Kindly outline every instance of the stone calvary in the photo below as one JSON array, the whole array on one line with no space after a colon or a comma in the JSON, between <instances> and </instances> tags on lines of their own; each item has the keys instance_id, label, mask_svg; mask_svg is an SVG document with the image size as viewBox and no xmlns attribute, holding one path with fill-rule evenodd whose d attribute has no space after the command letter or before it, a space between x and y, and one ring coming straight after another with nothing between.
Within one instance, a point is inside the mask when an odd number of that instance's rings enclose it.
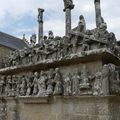
<instances>
[{"instance_id":1,"label":"stone calvary","mask_svg":"<svg viewBox=\"0 0 120 120\"><path fill-rule=\"evenodd\" d=\"M120 113L120 46L119 42L116 38L114 33L107 30L107 24L101 14L100 0L94 0L95 9L96 17L96 28L89 30L87 28L85 19L83 15L80 15L77 27L71 29L71 10L75 8L72 0L63 0L64 4L65 20L65 36L61 37L54 35L53 31L49 30L48 36L44 36L43 27L43 15L44 9L38 8L38 44L36 44L36 34L33 34L30 39L31 45L23 49L12 52L3 61L2 66L0 69L0 120L119 120L120 116L119 111Z\"/></svg>"}]
</instances>

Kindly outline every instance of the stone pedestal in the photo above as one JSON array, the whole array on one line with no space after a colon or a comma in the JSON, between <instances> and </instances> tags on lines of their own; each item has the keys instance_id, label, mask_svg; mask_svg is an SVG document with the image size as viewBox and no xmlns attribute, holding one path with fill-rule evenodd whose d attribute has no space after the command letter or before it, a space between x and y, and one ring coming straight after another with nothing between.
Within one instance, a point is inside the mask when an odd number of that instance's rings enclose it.
<instances>
[{"instance_id":1,"label":"stone pedestal","mask_svg":"<svg viewBox=\"0 0 120 120\"><path fill-rule=\"evenodd\" d=\"M120 102L119 104L120 97L114 96L99 96L94 97L90 96L71 96L67 97L54 96L56 97L44 98L39 98L27 97L19 98L19 104L15 102L17 100L10 98L12 99L7 100L7 111L10 111L7 113L8 119L6 120L119 120L120 116L119 114L120 110ZM18 115L16 113L16 105L19 106L19 110Z\"/></svg>"}]
</instances>

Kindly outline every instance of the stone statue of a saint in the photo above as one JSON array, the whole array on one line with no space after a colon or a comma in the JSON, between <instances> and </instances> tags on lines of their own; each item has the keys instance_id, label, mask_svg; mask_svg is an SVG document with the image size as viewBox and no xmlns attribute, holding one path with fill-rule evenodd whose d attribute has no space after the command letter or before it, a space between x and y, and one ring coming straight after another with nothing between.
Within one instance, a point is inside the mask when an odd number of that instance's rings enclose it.
<instances>
[{"instance_id":1,"label":"stone statue of a saint","mask_svg":"<svg viewBox=\"0 0 120 120\"><path fill-rule=\"evenodd\" d=\"M32 34L31 38L30 39L31 45L34 46L36 42L36 34Z\"/></svg>"},{"instance_id":2,"label":"stone statue of a saint","mask_svg":"<svg viewBox=\"0 0 120 120\"><path fill-rule=\"evenodd\" d=\"M110 73L110 69L109 65L105 64L102 69L102 76L101 81L102 79L101 83L101 87L102 93L104 95L109 95L109 79Z\"/></svg>"},{"instance_id":3,"label":"stone statue of a saint","mask_svg":"<svg viewBox=\"0 0 120 120\"><path fill-rule=\"evenodd\" d=\"M39 24L41 22L43 22L43 15L44 9L39 8L38 11L38 20Z\"/></svg>"},{"instance_id":4,"label":"stone statue of a saint","mask_svg":"<svg viewBox=\"0 0 120 120\"><path fill-rule=\"evenodd\" d=\"M83 15L80 15L79 19L78 28L77 26L77 31L80 32L85 33L86 31L86 23Z\"/></svg>"},{"instance_id":5,"label":"stone statue of a saint","mask_svg":"<svg viewBox=\"0 0 120 120\"><path fill-rule=\"evenodd\" d=\"M0 95L3 95L4 91L5 83L5 76L1 76L0 79Z\"/></svg>"},{"instance_id":6,"label":"stone statue of a saint","mask_svg":"<svg viewBox=\"0 0 120 120\"><path fill-rule=\"evenodd\" d=\"M93 95L96 95L97 96L102 94L101 87L101 78L102 74L99 70L95 75L95 80L93 86Z\"/></svg>"},{"instance_id":7,"label":"stone statue of a saint","mask_svg":"<svg viewBox=\"0 0 120 120\"><path fill-rule=\"evenodd\" d=\"M20 96L26 96L26 89L27 91L26 83L26 79L24 75L23 75L21 79L23 80L21 80L20 89Z\"/></svg>"},{"instance_id":8,"label":"stone statue of a saint","mask_svg":"<svg viewBox=\"0 0 120 120\"><path fill-rule=\"evenodd\" d=\"M55 71L54 84L55 84L54 93L52 94L57 95L61 95L62 93L62 79L61 74L59 68L56 68Z\"/></svg>"},{"instance_id":9,"label":"stone statue of a saint","mask_svg":"<svg viewBox=\"0 0 120 120\"><path fill-rule=\"evenodd\" d=\"M48 39L54 39L54 36L53 31L50 30L48 34Z\"/></svg>"},{"instance_id":10,"label":"stone statue of a saint","mask_svg":"<svg viewBox=\"0 0 120 120\"><path fill-rule=\"evenodd\" d=\"M78 95L79 91L79 87L78 89L79 85L78 87L80 81L80 77L77 69L73 75L72 80L72 94L74 95Z\"/></svg>"},{"instance_id":11,"label":"stone statue of a saint","mask_svg":"<svg viewBox=\"0 0 120 120\"><path fill-rule=\"evenodd\" d=\"M46 72L41 71L40 78L38 80L38 92L37 96L43 97L46 96L46 85L47 77L45 73Z\"/></svg>"},{"instance_id":12,"label":"stone statue of a saint","mask_svg":"<svg viewBox=\"0 0 120 120\"><path fill-rule=\"evenodd\" d=\"M63 81L64 95L66 96L71 95L72 91L72 85L71 76L69 72L65 77L65 79Z\"/></svg>"},{"instance_id":13,"label":"stone statue of a saint","mask_svg":"<svg viewBox=\"0 0 120 120\"><path fill-rule=\"evenodd\" d=\"M46 96L49 96L53 94L53 83L55 74L54 69L50 69L49 73L48 74L47 88L46 92Z\"/></svg>"},{"instance_id":14,"label":"stone statue of a saint","mask_svg":"<svg viewBox=\"0 0 120 120\"><path fill-rule=\"evenodd\" d=\"M39 74L40 73L36 72L34 74L33 85L32 83L33 89L33 95L37 95L38 91L38 84Z\"/></svg>"}]
</instances>

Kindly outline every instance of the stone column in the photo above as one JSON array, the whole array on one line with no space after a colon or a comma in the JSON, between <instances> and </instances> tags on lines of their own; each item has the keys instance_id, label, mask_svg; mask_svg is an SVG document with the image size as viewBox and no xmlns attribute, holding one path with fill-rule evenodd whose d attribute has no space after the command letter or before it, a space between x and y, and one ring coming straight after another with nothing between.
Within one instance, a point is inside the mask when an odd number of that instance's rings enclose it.
<instances>
[{"instance_id":1,"label":"stone column","mask_svg":"<svg viewBox=\"0 0 120 120\"><path fill-rule=\"evenodd\" d=\"M41 39L43 39L43 15L44 9L39 8L38 11L38 43L40 44L41 43Z\"/></svg>"},{"instance_id":2,"label":"stone column","mask_svg":"<svg viewBox=\"0 0 120 120\"><path fill-rule=\"evenodd\" d=\"M96 19L96 26L97 28L100 27L101 21L101 13L100 0L94 0L95 7Z\"/></svg>"},{"instance_id":3,"label":"stone column","mask_svg":"<svg viewBox=\"0 0 120 120\"><path fill-rule=\"evenodd\" d=\"M71 29L71 10L74 9L74 6L71 0L70 1L68 0L63 0L64 2L65 7L63 11L65 12L65 20L66 18L65 22L66 21L65 25L66 23L65 27L66 25L65 30L65 35L68 36L69 36Z\"/></svg>"}]
</instances>

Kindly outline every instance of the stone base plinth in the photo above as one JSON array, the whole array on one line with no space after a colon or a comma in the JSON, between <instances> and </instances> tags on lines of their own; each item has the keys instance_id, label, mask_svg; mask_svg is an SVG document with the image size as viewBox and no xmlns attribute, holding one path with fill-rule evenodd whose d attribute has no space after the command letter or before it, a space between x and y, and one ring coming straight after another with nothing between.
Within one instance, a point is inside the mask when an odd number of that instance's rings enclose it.
<instances>
[{"instance_id":1,"label":"stone base plinth","mask_svg":"<svg viewBox=\"0 0 120 120\"><path fill-rule=\"evenodd\" d=\"M84 96L74 96L66 97L54 96L56 97L52 97L46 98L48 97L42 98L24 97L18 98L17 102L14 102L15 100L12 98L9 103L7 98L7 106L12 106L13 103L13 105L16 110L14 110L14 115L17 115L18 120L119 120L120 116L120 97L116 96L106 96L102 97ZM7 113L10 113L10 109L7 109ZM7 118L10 120L8 116L12 114L8 114ZM16 118L16 116L15 117L11 116L14 118Z\"/></svg>"}]
</instances>

